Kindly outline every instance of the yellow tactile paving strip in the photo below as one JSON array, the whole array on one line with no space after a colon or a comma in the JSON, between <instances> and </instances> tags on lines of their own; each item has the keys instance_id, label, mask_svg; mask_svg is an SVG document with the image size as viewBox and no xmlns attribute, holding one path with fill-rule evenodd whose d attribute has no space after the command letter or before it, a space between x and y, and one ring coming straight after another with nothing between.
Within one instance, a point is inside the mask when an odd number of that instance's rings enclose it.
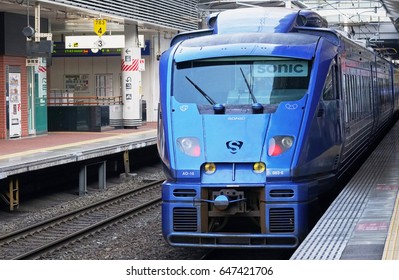
<instances>
[{"instance_id":1,"label":"yellow tactile paving strip","mask_svg":"<svg viewBox=\"0 0 399 280\"><path fill-rule=\"evenodd\" d=\"M382 258L384 260L399 260L399 196L398 194L396 201L394 211L391 220L390 226L385 244L384 251Z\"/></svg>"}]
</instances>

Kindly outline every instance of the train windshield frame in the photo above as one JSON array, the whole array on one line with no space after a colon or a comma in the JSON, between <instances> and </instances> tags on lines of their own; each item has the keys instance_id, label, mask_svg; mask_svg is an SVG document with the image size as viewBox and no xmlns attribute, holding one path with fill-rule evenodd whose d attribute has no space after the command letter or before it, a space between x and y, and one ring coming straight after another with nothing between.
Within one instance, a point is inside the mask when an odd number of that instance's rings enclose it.
<instances>
[{"instance_id":1,"label":"train windshield frame","mask_svg":"<svg viewBox=\"0 0 399 280\"><path fill-rule=\"evenodd\" d=\"M174 64L172 94L177 101L181 103L194 103L198 105L212 105L218 103L228 105L247 105L255 103L260 103L266 105L273 105L288 101L295 101L299 100L307 93L309 85L311 68L311 62L307 60L291 58L267 57L224 57L178 62Z\"/></svg>"}]
</instances>

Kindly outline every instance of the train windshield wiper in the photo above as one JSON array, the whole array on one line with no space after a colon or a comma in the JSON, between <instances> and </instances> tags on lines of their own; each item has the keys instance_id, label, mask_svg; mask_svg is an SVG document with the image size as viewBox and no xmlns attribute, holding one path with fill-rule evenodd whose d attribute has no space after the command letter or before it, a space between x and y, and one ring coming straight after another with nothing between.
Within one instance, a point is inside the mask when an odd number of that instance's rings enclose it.
<instances>
[{"instance_id":1,"label":"train windshield wiper","mask_svg":"<svg viewBox=\"0 0 399 280\"><path fill-rule=\"evenodd\" d=\"M255 95L254 95L247 79L246 78L244 73L241 67L240 66L240 70L244 80L249 91L249 93L253 102L253 103L257 103L257 101Z\"/></svg>"},{"instance_id":2,"label":"train windshield wiper","mask_svg":"<svg viewBox=\"0 0 399 280\"><path fill-rule=\"evenodd\" d=\"M185 77L197 90L198 91L202 94L207 101L212 105L214 105L217 103L207 94L195 83L189 78L186 75Z\"/></svg>"}]
</instances>

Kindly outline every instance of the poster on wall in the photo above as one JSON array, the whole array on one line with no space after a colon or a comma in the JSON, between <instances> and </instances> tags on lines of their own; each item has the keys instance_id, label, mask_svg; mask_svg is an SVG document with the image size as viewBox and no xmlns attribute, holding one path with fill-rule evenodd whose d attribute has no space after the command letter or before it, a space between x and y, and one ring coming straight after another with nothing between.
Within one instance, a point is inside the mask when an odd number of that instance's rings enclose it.
<instances>
[{"instance_id":1,"label":"poster on wall","mask_svg":"<svg viewBox=\"0 0 399 280\"><path fill-rule=\"evenodd\" d=\"M89 88L89 75L87 74L81 74L79 75L65 75L65 89L69 91L78 92L88 92Z\"/></svg>"},{"instance_id":2,"label":"poster on wall","mask_svg":"<svg viewBox=\"0 0 399 280\"><path fill-rule=\"evenodd\" d=\"M9 73L8 82L9 80L9 121L10 119L9 126L9 137L11 138L16 137L20 137L22 132L21 127L21 73Z\"/></svg>"}]
</instances>

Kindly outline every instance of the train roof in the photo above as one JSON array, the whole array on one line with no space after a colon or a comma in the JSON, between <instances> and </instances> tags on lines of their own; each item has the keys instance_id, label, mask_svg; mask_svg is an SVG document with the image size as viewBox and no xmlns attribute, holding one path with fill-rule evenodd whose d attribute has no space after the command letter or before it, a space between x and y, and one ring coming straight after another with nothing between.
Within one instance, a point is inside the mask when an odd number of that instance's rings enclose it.
<instances>
[{"instance_id":1,"label":"train roof","mask_svg":"<svg viewBox=\"0 0 399 280\"><path fill-rule=\"evenodd\" d=\"M256 8L249 8L229 10L211 16L208 20L208 27L214 30L214 34L239 33L284 33L291 32L294 28L299 26L316 27L327 27L328 25L325 19L315 12L308 10L298 10L276 7L262 8L264 7L258 7Z\"/></svg>"},{"instance_id":2,"label":"train roof","mask_svg":"<svg viewBox=\"0 0 399 280\"><path fill-rule=\"evenodd\" d=\"M220 34L257 33L282 33L295 32L296 28L302 27L323 28L327 27L328 25L325 19L315 12L307 10L297 10L285 8L273 7L266 8L260 7L255 8L249 8L229 10L214 14L208 17L208 29L189 32L179 34L173 38L171 45L183 40L195 37L207 35Z\"/></svg>"},{"instance_id":3,"label":"train roof","mask_svg":"<svg viewBox=\"0 0 399 280\"><path fill-rule=\"evenodd\" d=\"M315 12L307 10L298 10L276 7L258 8L249 8L230 10L211 15L208 19L209 29L200 30L178 34L172 39L171 46L179 44L178 49L175 53L175 61L183 61L193 59L199 59L207 57L218 57L240 55L272 55L286 57L294 57L306 59L311 59L314 55L318 41L322 37L343 51L347 42L352 41L360 48L372 51L346 37L335 30L327 28L328 24L322 17Z\"/></svg>"},{"instance_id":4,"label":"train roof","mask_svg":"<svg viewBox=\"0 0 399 280\"><path fill-rule=\"evenodd\" d=\"M295 33L284 34L276 33L241 33L237 34L223 34L203 36L182 41L178 46L174 56L176 62L211 57L236 56L249 55L254 56L267 54L272 56L293 57L305 59L311 59L314 55L319 38L318 36Z\"/></svg>"}]
</instances>

